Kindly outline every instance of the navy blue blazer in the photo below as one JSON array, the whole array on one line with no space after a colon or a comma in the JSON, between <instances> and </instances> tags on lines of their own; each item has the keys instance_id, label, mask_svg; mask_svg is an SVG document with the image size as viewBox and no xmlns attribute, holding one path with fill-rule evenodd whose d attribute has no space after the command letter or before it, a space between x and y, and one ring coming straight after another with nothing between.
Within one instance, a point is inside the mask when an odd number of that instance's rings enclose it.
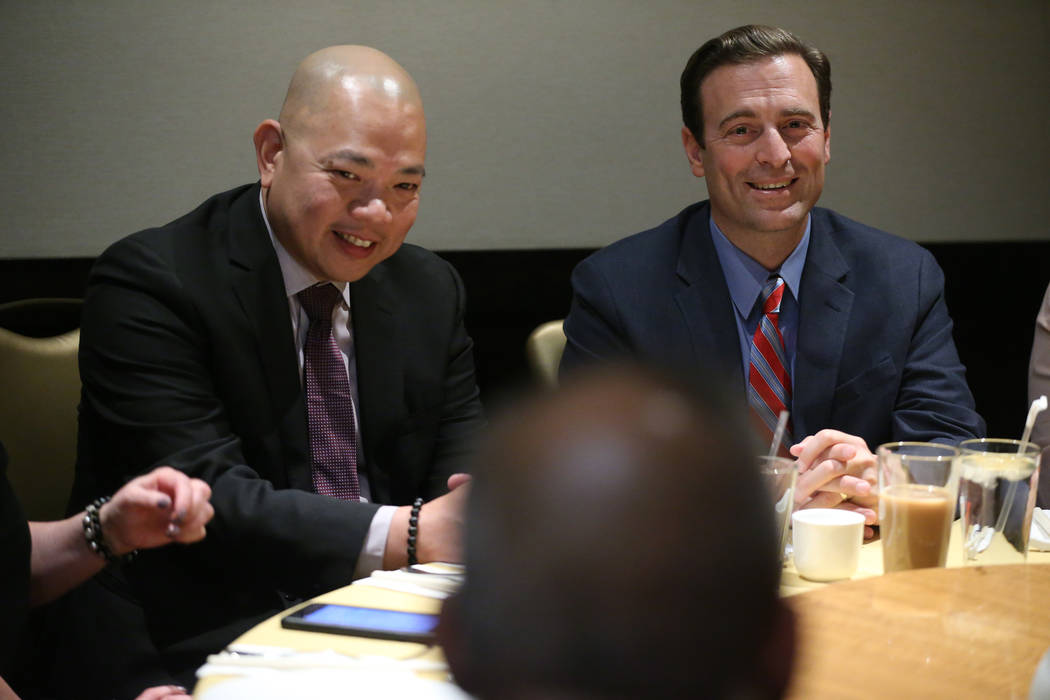
<instances>
[{"instance_id":1,"label":"navy blue blazer","mask_svg":"<svg viewBox=\"0 0 1050 700\"><path fill-rule=\"evenodd\" d=\"M816 207L812 212L811 238L799 294L799 325L793 381L792 416L796 441L823 428L834 428L864 438L872 450L883 442L902 440L953 442L984 435L984 422L977 413L952 336L952 323L944 299L944 276L932 255L918 245L851 220L829 210ZM568 339L560 371L585 364L627 356L675 369L724 376L745 397L739 342L729 291L709 231L710 208L707 201L692 205L659 226L614 243L582 261L572 273L573 301L564 328Z\"/></svg>"}]
</instances>

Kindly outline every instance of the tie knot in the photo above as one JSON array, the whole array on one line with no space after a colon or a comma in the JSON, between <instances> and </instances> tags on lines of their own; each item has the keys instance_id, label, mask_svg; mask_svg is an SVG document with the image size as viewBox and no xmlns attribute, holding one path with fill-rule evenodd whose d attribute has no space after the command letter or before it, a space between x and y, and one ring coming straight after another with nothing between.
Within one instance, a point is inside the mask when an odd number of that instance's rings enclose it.
<instances>
[{"instance_id":1,"label":"tie knot","mask_svg":"<svg viewBox=\"0 0 1050 700\"><path fill-rule=\"evenodd\" d=\"M333 308L342 298L342 294L336 287L329 283L324 283L307 288L297 294L299 300L311 322L321 321L330 322Z\"/></svg>"},{"instance_id":2,"label":"tie knot","mask_svg":"<svg viewBox=\"0 0 1050 700\"><path fill-rule=\"evenodd\" d=\"M775 313L779 313L781 303L784 289L784 279L778 275L771 275L768 279L763 288L761 294L761 300L764 314Z\"/></svg>"}]
</instances>

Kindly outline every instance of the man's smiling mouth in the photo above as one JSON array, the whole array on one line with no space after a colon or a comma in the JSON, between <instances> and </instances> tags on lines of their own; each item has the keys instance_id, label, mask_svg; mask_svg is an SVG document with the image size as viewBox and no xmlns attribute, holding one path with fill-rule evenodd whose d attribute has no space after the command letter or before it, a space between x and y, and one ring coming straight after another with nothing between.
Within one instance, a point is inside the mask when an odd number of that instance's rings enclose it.
<instances>
[{"instance_id":1,"label":"man's smiling mouth","mask_svg":"<svg viewBox=\"0 0 1050 700\"><path fill-rule=\"evenodd\" d=\"M337 235L345 241L353 245L364 248L368 248L374 245L374 241L365 240L349 234L338 231L334 231Z\"/></svg>"},{"instance_id":2,"label":"man's smiling mouth","mask_svg":"<svg viewBox=\"0 0 1050 700\"><path fill-rule=\"evenodd\" d=\"M786 188L795 182L797 178L773 183L753 183L751 182L747 183L751 188L764 191L778 190Z\"/></svg>"}]
</instances>

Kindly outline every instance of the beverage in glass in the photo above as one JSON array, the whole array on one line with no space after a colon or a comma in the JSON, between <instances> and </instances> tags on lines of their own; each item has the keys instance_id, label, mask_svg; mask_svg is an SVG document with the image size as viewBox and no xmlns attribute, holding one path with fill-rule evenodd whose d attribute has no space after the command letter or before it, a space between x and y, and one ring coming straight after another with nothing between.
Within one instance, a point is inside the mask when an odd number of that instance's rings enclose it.
<instances>
[{"instance_id":1,"label":"beverage in glass","mask_svg":"<svg viewBox=\"0 0 1050 700\"><path fill-rule=\"evenodd\" d=\"M966 440L960 444L960 502L964 564L1024 563L1026 559L1032 514L1035 501L1039 468L1040 448L1034 443L1003 439Z\"/></svg>"},{"instance_id":2,"label":"beverage in glass","mask_svg":"<svg viewBox=\"0 0 1050 700\"><path fill-rule=\"evenodd\" d=\"M880 534L882 544L884 572L888 572L931 567L943 567L946 562L950 532L958 490L959 474L956 461L959 451L951 446L932 443L896 442L878 446Z\"/></svg>"}]
</instances>

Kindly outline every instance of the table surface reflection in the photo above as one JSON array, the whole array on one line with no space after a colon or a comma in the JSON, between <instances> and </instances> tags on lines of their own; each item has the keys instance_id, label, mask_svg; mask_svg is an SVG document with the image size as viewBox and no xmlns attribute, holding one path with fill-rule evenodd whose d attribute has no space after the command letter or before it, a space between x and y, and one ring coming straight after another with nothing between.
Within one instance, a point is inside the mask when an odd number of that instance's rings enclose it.
<instances>
[{"instance_id":1,"label":"table surface reflection","mask_svg":"<svg viewBox=\"0 0 1050 700\"><path fill-rule=\"evenodd\" d=\"M857 571L850 580L856 580L883 575L882 553L882 543L876 539L862 545ZM810 581L801 577L795 568L793 562L789 557L782 572L780 592L782 596L790 596L832 585L839 585L844 582L837 582L832 584ZM963 566L962 541L962 533L958 521L952 526L947 561L947 568ZM987 552L987 558L982 561L989 564L1015 564L1020 557L1014 551L1005 549L1001 554L994 550ZM1050 564L1050 552L1036 551L1030 550L1027 555L1027 564Z\"/></svg>"},{"instance_id":2,"label":"table surface reflection","mask_svg":"<svg viewBox=\"0 0 1050 700\"><path fill-rule=\"evenodd\" d=\"M798 654L789 698L862 698L885 697L961 698L965 697L1026 698L1037 663L1050 646L1050 564L1031 564L922 569L835 583L791 596L787 601L798 615Z\"/></svg>"}]
</instances>

